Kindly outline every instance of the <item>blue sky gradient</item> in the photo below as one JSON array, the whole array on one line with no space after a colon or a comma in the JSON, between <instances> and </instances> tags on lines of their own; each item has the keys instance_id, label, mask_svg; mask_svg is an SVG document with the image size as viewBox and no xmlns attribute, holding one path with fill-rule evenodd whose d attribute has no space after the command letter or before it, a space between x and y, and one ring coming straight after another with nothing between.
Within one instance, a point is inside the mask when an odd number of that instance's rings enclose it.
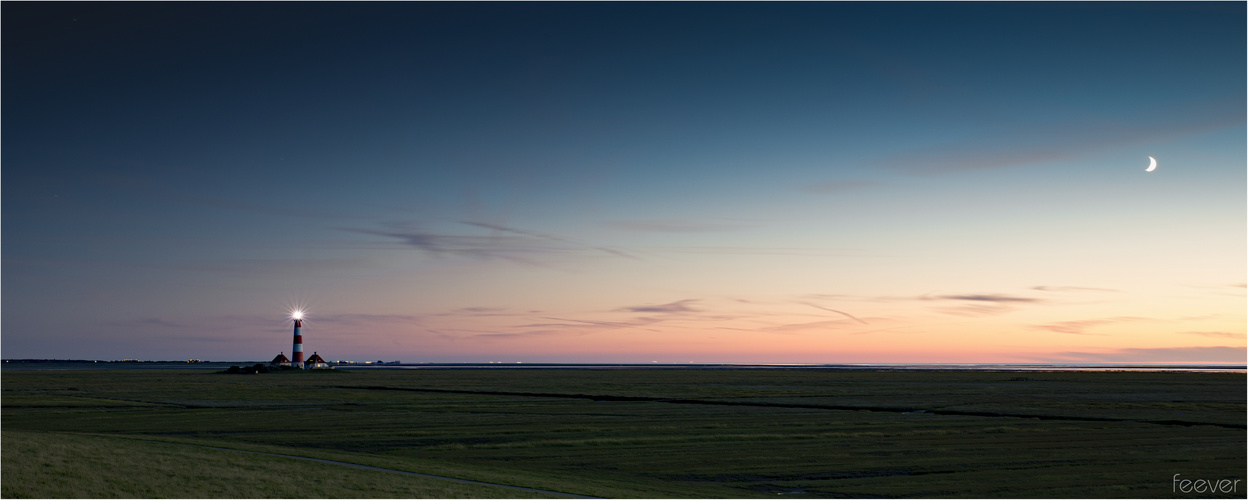
<instances>
[{"instance_id":1,"label":"blue sky gradient","mask_svg":"<svg viewBox=\"0 0 1248 500\"><path fill-rule=\"evenodd\" d=\"M332 359L591 361L983 361L1088 359L1165 358L1166 349L1227 348L1209 361L1245 361L1245 6L1235 2L848 3L64 3L3 4L3 357L267 359L289 346L288 307L301 300L309 306L307 337ZM1076 335L1043 327L1088 321L1104 335ZM1029 301L936 299L930 297L1016 297ZM866 327L893 328L886 339ZM1161 167L1144 174L1150 154ZM822 308L848 312L868 326Z\"/></svg>"}]
</instances>

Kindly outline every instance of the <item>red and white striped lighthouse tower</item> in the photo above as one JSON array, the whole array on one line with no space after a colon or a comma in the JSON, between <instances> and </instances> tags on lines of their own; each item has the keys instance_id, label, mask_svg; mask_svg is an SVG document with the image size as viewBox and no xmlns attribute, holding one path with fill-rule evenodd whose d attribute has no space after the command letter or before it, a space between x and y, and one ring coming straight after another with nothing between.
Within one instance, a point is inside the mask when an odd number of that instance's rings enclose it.
<instances>
[{"instance_id":1,"label":"red and white striped lighthouse tower","mask_svg":"<svg viewBox=\"0 0 1248 500\"><path fill-rule=\"evenodd\" d=\"M294 332L291 367L304 368L304 359L301 330L302 324L302 311L297 311L292 314L294 321Z\"/></svg>"}]
</instances>

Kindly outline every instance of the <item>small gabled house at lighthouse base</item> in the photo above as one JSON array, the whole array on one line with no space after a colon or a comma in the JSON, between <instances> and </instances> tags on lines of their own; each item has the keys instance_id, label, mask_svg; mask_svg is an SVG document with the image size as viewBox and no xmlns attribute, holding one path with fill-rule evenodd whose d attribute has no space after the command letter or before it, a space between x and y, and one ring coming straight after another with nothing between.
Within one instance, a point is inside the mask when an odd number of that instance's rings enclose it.
<instances>
[{"instance_id":1,"label":"small gabled house at lighthouse base","mask_svg":"<svg viewBox=\"0 0 1248 500\"><path fill-rule=\"evenodd\" d=\"M314 351L314 354L309 357L304 363L305 369L331 369L332 367Z\"/></svg>"},{"instance_id":2,"label":"small gabled house at lighthouse base","mask_svg":"<svg viewBox=\"0 0 1248 500\"><path fill-rule=\"evenodd\" d=\"M270 362L270 366L279 367L288 367L292 365L290 359L285 356L284 353L281 353Z\"/></svg>"}]
</instances>

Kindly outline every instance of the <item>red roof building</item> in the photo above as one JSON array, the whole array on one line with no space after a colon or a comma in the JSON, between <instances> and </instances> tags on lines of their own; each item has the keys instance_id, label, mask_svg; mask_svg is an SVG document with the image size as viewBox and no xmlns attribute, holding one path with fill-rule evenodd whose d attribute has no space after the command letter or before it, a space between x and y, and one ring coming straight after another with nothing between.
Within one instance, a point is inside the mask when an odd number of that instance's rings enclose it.
<instances>
[{"instance_id":1,"label":"red roof building","mask_svg":"<svg viewBox=\"0 0 1248 500\"><path fill-rule=\"evenodd\" d=\"M325 369L330 368L329 364L315 352L309 358L305 360L304 365L305 369Z\"/></svg>"},{"instance_id":2,"label":"red roof building","mask_svg":"<svg viewBox=\"0 0 1248 500\"><path fill-rule=\"evenodd\" d=\"M285 356L284 353L281 353L270 362L270 366L291 366L291 360Z\"/></svg>"}]
</instances>

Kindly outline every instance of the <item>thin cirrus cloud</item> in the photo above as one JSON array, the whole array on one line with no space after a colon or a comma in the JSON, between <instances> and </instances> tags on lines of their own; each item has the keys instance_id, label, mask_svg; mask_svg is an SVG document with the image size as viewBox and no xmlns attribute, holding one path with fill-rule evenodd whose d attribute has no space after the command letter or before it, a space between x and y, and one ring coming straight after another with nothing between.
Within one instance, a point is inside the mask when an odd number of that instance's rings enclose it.
<instances>
[{"instance_id":1,"label":"thin cirrus cloud","mask_svg":"<svg viewBox=\"0 0 1248 500\"><path fill-rule=\"evenodd\" d=\"M573 255L589 253L598 253L635 260L640 259L625 252L607 247L590 245L547 234L513 228L498 224L464 221L464 225L491 230L495 233L486 236L437 233L401 226L385 230L350 228L338 228L349 232L387 237L403 245L434 255L450 255L481 259L504 259L527 264L536 264L532 257L547 255Z\"/></svg>"},{"instance_id":2,"label":"thin cirrus cloud","mask_svg":"<svg viewBox=\"0 0 1248 500\"><path fill-rule=\"evenodd\" d=\"M1038 299L1025 297L1018 297L999 294L968 294L964 295L948 295L932 297L932 299L980 302L1007 303L1029 303L1042 302Z\"/></svg>"},{"instance_id":3,"label":"thin cirrus cloud","mask_svg":"<svg viewBox=\"0 0 1248 500\"><path fill-rule=\"evenodd\" d=\"M1246 333L1239 333L1219 331L1185 331L1180 334L1210 337L1233 338L1238 339L1246 339Z\"/></svg>"},{"instance_id":4,"label":"thin cirrus cloud","mask_svg":"<svg viewBox=\"0 0 1248 500\"><path fill-rule=\"evenodd\" d=\"M955 306L940 308L945 313L960 316L969 317L984 316L1002 314L1014 310L1013 306L1027 304L1035 304L1045 302L1040 299L999 294L960 294L958 295L945 295L935 296L925 295L918 298L920 300L952 302Z\"/></svg>"},{"instance_id":5,"label":"thin cirrus cloud","mask_svg":"<svg viewBox=\"0 0 1248 500\"><path fill-rule=\"evenodd\" d=\"M533 330L524 332L512 333L483 333L472 336L474 338L480 338L488 340L493 339L508 339L560 335L566 335L568 332L560 330Z\"/></svg>"},{"instance_id":6,"label":"thin cirrus cloud","mask_svg":"<svg viewBox=\"0 0 1248 500\"><path fill-rule=\"evenodd\" d=\"M547 336L559 334L576 335L583 335L600 331L642 328L666 321L675 317L685 317L702 312L692 306L699 299L685 299L665 304L630 306L614 309L613 312L645 313L658 315L635 317L631 319L614 321L574 319L557 317L540 317L544 322L521 324L507 328L514 331L493 333L478 336L490 338L516 338L530 336Z\"/></svg>"},{"instance_id":7,"label":"thin cirrus cloud","mask_svg":"<svg viewBox=\"0 0 1248 500\"><path fill-rule=\"evenodd\" d=\"M1218 285L1187 285L1193 288L1201 289L1212 295L1229 296L1241 297L1244 296L1244 288L1246 288L1245 284L1239 283L1234 284Z\"/></svg>"},{"instance_id":8,"label":"thin cirrus cloud","mask_svg":"<svg viewBox=\"0 0 1248 500\"><path fill-rule=\"evenodd\" d=\"M696 299L686 299L666 304L658 305L648 305L625 307L615 310L619 312L660 313L674 314L699 312L689 306L699 301Z\"/></svg>"},{"instance_id":9,"label":"thin cirrus cloud","mask_svg":"<svg viewBox=\"0 0 1248 500\"><path fill-rule=\"evenodd\" d=\"M649 251L667 253L713 255L774 255L819 257L832 256L859 256L861 252L846 250L785 247L755 247L733 246L667 246L665 247L649 247ZM881 254L873 254L877 257Z\"/></svg>"},{"instance_id":10,"label":"thin cirrus cloud","mask_svg":"<svg viewBox=\"0 0 1248 500\"><path fill-rule=\"evenodd\" d=\"M428 232L415 229L404 229L382 230L344 228L343 230L357 233L387 237L393 239L406 246L434 255L451 255L485 259L492 258L501 258L517 260L524 255L566 252L567 249L537 243L528 238L451 235Z\"/></svg>"},{"instance_id":11,"label":"thin cirrus cloud","mask_svg":"<svg viewBox=\"0 0 1248 500\"><path fill-rule=\"evenodd\" d=\"M1218 102L1198 103L1181 110L1164 111L1153 116L1127 117L1099 122L1055 123L1047 126L1013 130L997 135L933 147L919 148L883 156L867 163L871 166L889 168L920 174L935 174L966 170L1009 167L1044 162L1068 160L1123 146L1177 138L1216 129L1243 124L1243 103L1242 98Z\"/></svg>"},{"instance_id":12,"label":"thin cirrus cloud","mask_svg":"<svg viewBox=\"0 0 1248 500\"><path fill-rule=\"evenodd\" d=\"M799 334L808 332L815 329L822 330L838 330L851 325L847 320L827 320L825 321L794 323L790 323L762 326L751 328L743 328L717 327L720 329L761 333L784 334Z\"/></svg>"},{"instance_id":13,"label":"thin cirrus cloud","mask_svg":"<svg viewBox=\"0 0 1248 500\"><path fill-rule=\"evenodd\" d=\"M1104 288L1091 287L1069 286L1037 286L1030 288L1034 290L1053 292L1119 292L1119 290Z\"/></svg>"},{"instance_id":14,"label":"thin cirrus cloud","mask_svg":"<svg viewBox=\"0 0 1248 500\"><path fill-rule=\"evenodd\" d=\"M603 331L639 328L664 321L660 318L646 317L623 321L598 321L582 320L554 317L544 317L540 319L548 320L553 322L532 323L517 325L510 328L515 331L482 333L472 336L488 339L501 339L554 336L580 336Z\"/></svg>"},{"instance_id":15,"label":"thin cirrus cloud","mask_svg":"<svg viewBox=\"0 0 1248 500\"><path fill-rule=\"evenodd\" d=\"M939 302L955 305L945 310L960 315L979 315L994 314L1012 310L1012 305L1043 304L1049 302L1043 299L997 293L971 293L969 294L952 294L938 295L926 294L918 296L858 296L835 294L809 294L804 297L808 299L821 300L841 300L883 303L891 303L917 301L928 302ZM799 302L805 305L814 305L804 302Z\"/></svg>"},{"instance_id":16,"label":"thin cirrus cloud","mask_svg":"<svg viewBox=\"0 0 1248 500\"><path fill-rule=\"evenodd\" d=\"M1093 327L1116 323L1141 321L1146 318L1124 316L1111 318L1087 320L1059 322L1055 323L1039 325L1032 325L1032 328L1067 334L1080 335L1105 335L1086 332L1085 330Z\"/></svg>"},{"instance_id":17,"label":"thin cirrus cloud","mask_svg":"<svg viewBox=\"0 0 1248 500\"><path fill-rule=\"evenodd\" d=\"M518 316L522 314L511 312L507 312L507 308L493 307L464 307L445 313L436 314L433 316L456 316L479 317L512 316Z\"/></svg>"},{"instance_id":18,"label":"thin cirrus cloud","mask_svg":"<svg viewBox=\"0 0 1248 500\"><path fill-rule=\"evenodd\" d=\"M792 323L788 323L758 327L752 331L776 333L804 333L813 330L843 330L847 328L853 328L855 325L850 320L863 324L870 324L862 320L852 316L848 319L839 319L810 322ZM888 329L875 329L877 330L857 331L852 331L847 333L855 334L872 333L886 330Z\"/></svg>"},{"instance_id":19,"label":"thin cirrus cloud","mask_svg":"<svg viewBox=\"0 0 1248 500\"><path fill-rule=\"evenodd\" d=\"M1018 304L1027 303L1039 303L1047 302L1043 299L996 293L979 293L932 295L931 293L918 296L859 296L839 294L808 294L804 296L809 299L822 300L847 300L888 303L915 301L954 301L976 303Z\"/></svg>"},{"instance_id":20,"label":"thin cirrus cloud","mask_svg":"<svg viewBox=\"0 0 1248 500\"><path fill-rule=\"evenodd\" d=\"M663 219L651 219L649 220L629 220L605 221L600 224L611 228L639 232L674 233L699 233L732 231L751 227L744 224L736 224Z\"/></svg>"},{"instance_id":21,"label":"thin cirrus cloud","mask_svg":"<svg viewBox=\"0 0 1248 500\"><path fill-rule=\"evenodd\" d=\"M484 228L500 232L513 234L570 245L594 250L616 256L635 260L639 260L636 256L608 247L590 245L578 242L565 238L538 232L523 230L499 224L470 221L461 221L462 224Z\"/></svg>"},{"instance_id":22,"label":"thin cirrus cloud","mask_svg":"<svg viewBox=\"0 0 1248 500\"><path fill-rule=\"evenodd\" d=\"M1103 352L1059 352L1038 360L1050 362L1199 362L1222 363L1245 363L1246 352L1243 347L1213 346L1209 347L1133 348L1120 349Z\"/></svg>"},{"instance_id":23,"label":"thin cirrus cloud","mask_svg":"<svg viewBox=\"0 0 1248 500\"><path fill-rule=\"evenodd\" d=\"M307 320L308 324L321 323L342 326L351 326L366 327L378 324L421 324L424 318L420 315L400 314L373 314L351 313L349 314L335 314L315 315Z\"/></svg>"},{"instance_id":24,"label":"thin cirrus cloud","mask_svg":"<svg viewBox=\"0 0 1248 500\"><path fill-rule=\"evenodd\" d=\"M805 302L799 302L800 304L827 311L835 313L842 315L859 323L864 324L869 324L869 323L846 312L825 307Z\"/></svg>"},{"instance_id":25,"label":"thin cirrus cloud","mask_svg":"<svg viewBox=\"0 0 1248 500\"><path fill-rule=\"evenodd\" d=\"M548 326L557 326L596 330L603 329L607 329L612 330L617 329L638 328L665 321L664 319L652 317L639 317L623 321L599 321L571 319L551 317L545 319L567 322L559 325L545 325Z\"/></svg>"}]
</instances>

